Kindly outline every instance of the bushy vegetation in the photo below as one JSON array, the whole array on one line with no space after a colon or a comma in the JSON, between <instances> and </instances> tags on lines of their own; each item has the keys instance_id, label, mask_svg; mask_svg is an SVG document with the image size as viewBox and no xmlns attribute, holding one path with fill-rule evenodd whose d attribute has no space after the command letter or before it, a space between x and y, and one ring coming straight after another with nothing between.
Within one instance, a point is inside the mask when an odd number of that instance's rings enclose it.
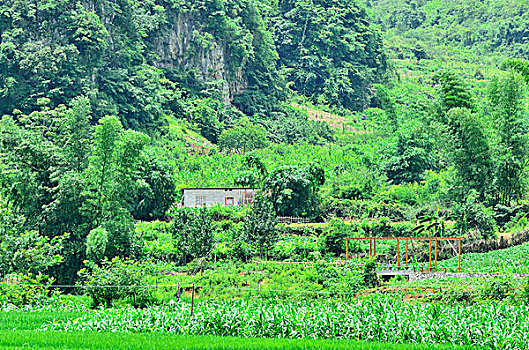
<instances>
[{"instance_id":1,"label":"bushy vegetation","mask_svg":"<svg viewBox=\"0 0 529 350\"><path fill-rule=\"evenodd\" d=\"M514 2L508 1L502 2L470 0L445 2L434 0L429 1L379 0L364 0L365 4L373 11L376 23L380 24L383 31L396 39L392 43L390 49L401 59L425 59L440 53L442 48L463 49L468 49L470 54L462 57L470 59L474 53L474 60L478 60L477 55L495 54L499 56L503 54L513 57L527 58L528 52L528 46L523 38L527 33L527 11L529 4L524 0Z\"/></svg>"}]
</instances>

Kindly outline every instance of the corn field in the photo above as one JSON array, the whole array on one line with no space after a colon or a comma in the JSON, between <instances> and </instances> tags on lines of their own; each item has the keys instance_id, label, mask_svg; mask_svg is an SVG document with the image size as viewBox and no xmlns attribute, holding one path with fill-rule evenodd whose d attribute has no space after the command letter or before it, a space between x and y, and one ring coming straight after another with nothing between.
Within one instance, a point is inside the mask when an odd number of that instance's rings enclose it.
<instances>
[{"instance_id":1,"label":"corn field","mask_svg":"<svg viewBox=\"0 0 529 350\"><path fill-rule=\"evenodd\" d=\"M484 253L473 253L463 254L462 257L461 263L466 271L477 272L485 272L489 273L493 272L516 273L529 273L529 243L496 251ZM439 263L439 266L457 266L457 257L446 260Z\"/></svg>"},{"instance_id":2,"label":"corn field","mask_svg":"<svg viewBox=\"0 0 529 350\"><path fill-rule=\"evenodd\" d=\"M186 335L206 335L246 337L328 339L344 339L396 343L475 345L484 346L491 349L527 349L529 345L529 304L516 307L501 305L446 306L439 304L410 304L398 299L383 297L359 299L344 303L329 301L314 303L296 302L284 303L251 301L207 302L195 304L192 317L190 304L173 302L162 306L155 306L143 309L119 309L97 310L71 321L45 324L40 330L53 331L140 332L155 332Z\"/></svg>"}]
</instances>

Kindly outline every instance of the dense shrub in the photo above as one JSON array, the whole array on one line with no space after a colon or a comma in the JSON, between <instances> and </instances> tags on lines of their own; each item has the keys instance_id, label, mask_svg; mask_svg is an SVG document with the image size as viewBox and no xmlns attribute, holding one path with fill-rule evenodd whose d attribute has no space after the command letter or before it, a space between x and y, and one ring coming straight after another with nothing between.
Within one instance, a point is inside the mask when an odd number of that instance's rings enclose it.
<instances>
[{"instance_id":1,"label":"dense shrub","mask_svg":"<svg viewBox=\"0 0 529 350\"><path fill-rule=\"evenodd\" d=\"M477 199L477 195L475 192L471 192L463 203L455 203L452 209L452 211L456 224L455 228L458 233L465 236L470 231L474 231L478 234L478 238L488 239L494 237L494 235L497 230L497 225L494 219L494 213L492 208L487 207Z\"/></svg>"},{"instance_id":2,"label":"dense shrub","mask_svg":"<svg viewBox=\"0 0 529 350\"><path fill-rule=\"evenodd\" d=\"M369 222L365 222L361 224L361 228L367 238L369 236L380 237L399 237L412 236L415 225L410 222L403 222L391 223L388 218L383 218Z\"/></svg>"},{"instance_id":3,"label":"dense shrub","mask_svg":"<svg viewBox=\"0 0 529 350\"><path fill-rule=\"evenodd\" d=\"M150 284L148 276L149 275L147 265L128 259L115 258L111 260L105 259L99 264L87 262L87 267L80 270L78 275L81 277L85 292L91 297L94 306L105 305L103 306L110 307L118 301L141 307L154 303L155 299L150 288L144 287Z\"/></svg>"},{"instance_id":4,"label":"dense shrub","mask_svg":"<svg viewBox=\"0 0 529 350\"><path fill-rule=\"evenodd\" d=\"M371 287L371 288L379 286L380 282L379 283L378 277L376 273L376 263L375 259L372 258L365 261L363 269L363 273L362 275L364 283L367 287Z\"/></svg>"},{"instance_id":5,"label":"dense shrub","mask_svg":"<svg viewBox=\"0 0 529 350\"><path fill-rule=\"evenodd\" d=\"M323 286L326 293L330 297L344 299L354 298L355 294L365 288L365 282L362 274L357 271L333 267L322 263L317 263L313 266L318 274L319 274L320 282Z\"/></svg>"},{"instance_id":6,"label":"dense shrub","mask_svg":"<svg viewBox=\"0 0 529 350\"><path fill-rule=\"evenodd\" d=\"M425 200L425 187L415 182L411 183L406 183L399 185L389 187L387 190L379 193L375 196L375 200L382 202L389 203L396 203L413 206Z\"/></svg>"},{"instance_id":7,"label":"dense shrub","mask_svg":"<svg viewBox=\"0 0 529 350\"><path fill-rule=\"evenodd\" d=\"M295 225L279 224L275 227L278 232L278 235L293 236L320 236L323 231L324 224L320 224L323 226L314 226L302 224L300 225Z\"/></svg>"},{"instance_id":8,"label":"dense shrub","mask_svg":"<svg viewBox=\"0 0 529 350\"><path fill-rule=\"evenodd\" d=\"M277 238L277 232L276 228L277 222L277 217L272 203L268 199L268 198L258 194L254 201L251 209L247 214L244 222L242 239L244 240L258 252L260 257L267 255L270 249Z\"/></svg>"},{"instance_id":9,"label":"dense shrub","mask_svg":"<svg viewBox=\"0 0 529 350\"><path fill-rule=\"evenodd\" d=\"M246 260L247 256L249 253L249 247L245 241L244 248L241 244L243 240L241 238L243 234L243 222L234 222L230 220L225 220L221 221L213 222L215 241L215 252L217 260L229 259L242 260Z\"/></svg>"},{"instance_id":10,"label":"dense shrub","mask_svg":"<svg viewBox=\"0 0 529 350\"><path fill-rule=\"evenodd\" d=\"M290 237L282 237L276 241L271 251L271 256L275 259L280 260L303 261L314 259L315 257L313 253L318 251L318 239L313 236L294 236Z\"/></svg>"},{"instance_id":11,"label":"dense shrub","mask_svg":"<svg viewBox=\"0 0 529 350\"><path fill-rule=\"evenodd\" d=\"M503 205L499 204L494 207L494 218L498 225L501 227L510 223L512 224L513 220L516 221L529 214L529 203L522 202L516 205L508 206Z\"/></svg>"},{"instance_id":12,"label":"dense shrub","mask_svg":"<svg viewBox=\"0 0 529 350\"><path fill-rule=\"evenodd\" d=\"M379 202L368 200L349 200L345 199L327 198L322 204L322 210L327 217L356 218L363 218L367 217L372 218L383 217L387 217L393 221L402 221L407 219L409 209L411 208L407 205L399 203L391 203Z\"/></svg>"},{"instance_id":13,"label":"dense shrub","mask_svg":"<svg viewBox=\"0 0 529 350\"><path fill-rule=\"evenodd\" d=\"M109 235L107 230L102 227L98 227L98 228L91 230L87 237L86 242L86 254L87 258L93 261L97 262L101 260L105 255L109 241Z\"/></svg>"},{"instance_id":14,"label":"dense shrub","mask_svg":"<svg viewBox=\"0 0 529 350\"><path fill-rule=\"evenodd\" d=\"M137 223L132 243L133 251L132 255L135 260L143 259L166 262L175 262L179 261L179 251L171 230L171 224L163 221L154 221L152 222L141 222Z\"/></svg>"},{"instance_id":15,"label":"dense shrub","mask_svg":"<svg viewBox=\"0 0 529 350\"><path fill-rule=\"evenodd\" d=\"M175 212L171 227L172 235L180 257L181 261L185 263L191 260L204 256L210 252L213 244L213 230L211 217L205 208L196 209L182 208Z\"/></svg>"},{"instance_id":16,"label":"dense shrub","mask_svg":"<svg viewBox=\"0 0 529 350\"><path fill-rule=\"evenodd\" d=\"M263 191L272 203L274 209L278 216L302 216L313 217L317 215L319 210L319 188L325 184L325 170L318 164L314 163L310 163L304 166L293 166L291 165L279 167L272 172L264 182L262 187Z\"/></svg>"},{"instance_id":17,"label":"dense shrub","mask_svg":"<svg viewBox=\"0 0 529 350\"><path fill-rule=\"evenodd\" d=\"M210 215L213 221L217 221L230 220L236 222L243 221L247 210L247 208L240 206L227 206L217 205L212 207L208 208L209 215Z\"/></svg>"},{"instance_id":18,"label":"dense shrub","mask_svg":"<svg viewBox=\"0 0 529 350\"><path fill-rule=\"evenodd\" d=\"M484 288L480 291L483 298L487 299L491 299L500 300L507 298L510 293L512 292L513 288L513 284L511 280L506 277L494 279L485 284Z\"/></svg>"},{"instance_id":19,"label":"dense shrub","mask_svg":"<svg viewBox=\"0 0 529 350\"><path fill-rule=\"evenodd\" d=\"M345 223L338 219L334 219L329 222L327 226L324 230L320 238L320 250L325 254L329 253L334 255L338 255L345 252L345 237L358 237L359 233L355 226Z\"/></svg>"},{"instance_id":20,"label":"dense shrub","mask_svg":"<svg viewBox=\"0 0 529 350\"><path fill-rule=\"evenodd\" d=\"M383 152L383 157L382 168L387 177L396 184L424 181L424 171L435 169L436 163L433 140L421 124L411 122L406 125L402 126L393 136L388 146Z\"/></svg>"},{"instance_id":21,"label":"dense shrub","mask_svg":"<svg viewBox=\"0 0 529 350\"><path fill-rule=\"evenodd\" d=\"M3 302L9 303L17 306L32 305L32 306L41 305L46 302L51 298L56 298L59 294L57 291L50 288L54 281L54 279L41 274L36 275L19 273L8 275L0 284L0 304Z\"/></svg>"}]
</instances>

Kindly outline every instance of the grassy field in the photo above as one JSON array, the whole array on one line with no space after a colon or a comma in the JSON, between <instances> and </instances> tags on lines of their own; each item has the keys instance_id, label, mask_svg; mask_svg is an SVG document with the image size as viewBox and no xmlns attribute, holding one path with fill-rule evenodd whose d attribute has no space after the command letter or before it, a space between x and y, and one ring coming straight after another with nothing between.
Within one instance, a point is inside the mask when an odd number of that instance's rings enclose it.
<instances>
[{"instance_id":1,"label":"grassy field","mask_svg":"<svg viewBox=\"0 0 529 350\"><path fill-rule=\"evenodd\" d=\"M157 334L86 333L69 333L26 331L0 331L0 349L18 348L53 349L179 349L220 349L224 350L233 349L344 349L382 350L386 349L403 350L407 349L414 350L445 349L479 349L474 347L433 346L410 344L364 343L354 342L347 340L270 339L249 339L225 337L201 336L172 336Z\"/></svg>"}]
</instances>

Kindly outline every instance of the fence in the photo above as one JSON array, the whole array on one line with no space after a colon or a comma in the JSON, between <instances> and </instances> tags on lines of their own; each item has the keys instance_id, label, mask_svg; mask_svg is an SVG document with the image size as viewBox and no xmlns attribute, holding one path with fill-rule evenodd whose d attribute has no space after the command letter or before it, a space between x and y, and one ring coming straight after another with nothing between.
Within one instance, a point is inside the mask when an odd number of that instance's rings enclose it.
<instances>
[{"instance_id":1,"label":"fence","mask_svg":"<svg viewBox=\"0 0 529 350\"><path fill-rule=\"evenodd\" d=\"M437 272L438 268L437 264L438 260L438 242L443 241L447 242L454 241L458 242L458 248L457 252L458 258L458 267L444 267L443 270L445 272L449 269L456 269L461 273L461 242L463 238L453 237L364 237L345 237L346 247L346 260L349 260L349 241L369 241L369 257L377 257L376 248L376 241L396 241L397 245L396 264L397 269L401 269L400 248L400 242L405 240L405 266L401 266L407 269L411 268L415 271L424 272L426 269L430 272L434 271ZM409 241L429 241L429 268L419 267L413 267L409 265L409 251L408 247ZM432 262L432 241L434 244L434 256ZM434 266L431 265L433 261Z\"/></svg>"},{"instance_id":2,"label":"fence","mask_svg":"<svg viewBox=\"0 0 529 350\"><path fill-rule=\"evenodd\" d=\"M292 224L295 223L309 223L312 221L308 218L298 217L278 217L278 223Z\"/></svg>"},{"instance_id":3,"label":"fence","mask_svg":"<svg viewBox=\"0 0 529 350\"><path fill-rule=\"evenodd\" d=\"M50 289L79 289L83 290L96 289L134 289L138 290L143 289L176 289L181 292L176 294L178 299L185 291L193 293L192 299L199 291L208 290L228 290L236 292L235 295L239 298L250 296L264 295L274 297L269 293L288 294L307 294L327 296L334 295L360 296L359 291L332 290L287 289L261 288L260 284L256 286L218 286L189 284L151 285L94 285L90 286L80 285L48 285L20 284L0 283L0 288L19 287ZM383 296L390 295L399 295L423 291L427 294L432 295L443 293L451 294L454 293L465 293L470 295L491 296L505 296L504 293L493 292L489 291L469 290L462 291L440 286L439 287L410 285L401 289L392 289L391 285L387 291L383 289L381 291ZM529 275L525 274L513 275L513 278L528 279ZM505 290L513 292L516 288L510 287ZM495 275L491 276L476 277L476 278L499 277ZM219 296L212 296L211 298L216 300ZM523 293L522 289L516 291ZM246 291L250 295L245 295ZM234 299L231 296L229 300Z\"/></svg>"}]
</instances>

